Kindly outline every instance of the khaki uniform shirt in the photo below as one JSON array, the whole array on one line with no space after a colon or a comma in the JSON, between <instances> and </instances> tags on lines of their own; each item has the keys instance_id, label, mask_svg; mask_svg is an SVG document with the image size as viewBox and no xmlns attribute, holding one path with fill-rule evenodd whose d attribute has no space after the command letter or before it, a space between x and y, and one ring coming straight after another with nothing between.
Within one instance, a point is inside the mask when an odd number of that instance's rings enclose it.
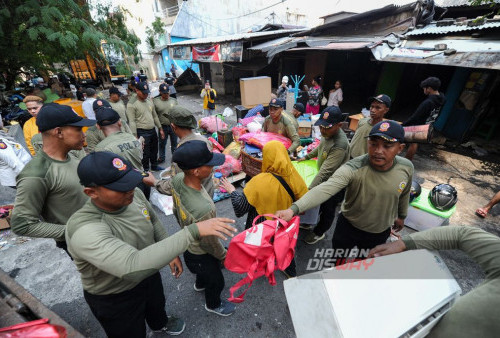
<instances>
[{"instance_id":1,"label":"khaki uniform shirt","mask_svg":"<svg viewBox=\"0 0 500 338\"><path fill-rule=\"evenodd\" d=\"M159 192L173 197L174 207L174 214L181 228L193 223L210 219L216 217L216 210L214 202L203 187L200 191L187 186L184 182L184 172L177 175L167 180L162 180L158 181L155 187ZM194 241L188 248L188 251L197 255L209 254L220 260L224 259L226 255L226 250L216 236L207 236L198 241Z\"/></svg>"},{"instance_id":2,"label":"khaki uniform shirt","mask_svg":"<svg viewBox=\"0 0 500 338\"><path fill-rule=\"evenodd\" d=\"M373 126L370 123L372 119L366 118L359 120L358 126L352 139L350 145L350 157L353 158L366 154L368 151L367 141L367 137L369 134Z\"/></svg>"},{"instance_id":3,"label":"khaki uniform shirt","mask_svg":"<svg viewBox=\"0 0 500 338\"><path fill-rule=\"evenodd\" d=\"M168 126L170 125L170 120L168 114L170 110L178 104L177 100L175 98L171 98L171 97L167 100L163 100L161 97L157 97L153 99L153 101L158 117L161 124L161 125Z\"/></svg>"},{"instance_id":4,"label":"khaki uniform shirt","mask_svg":"<svg viewBox=\"0 0 500 338\"><path fill-rule=\"evenodd\" d=\"M393 166L388 171L378 171L370 166L368 155L364 155L350 160L343 165L327 180L309 191L300 199L292 205L292 210L297 214L312 208L321 204L342 190L346 188L345 198L341 207L341 211L346 218L354 227L367 232L380 233L391 227L397 218L406 218L409 204L409 197L414 169L412 163L408 160L399 156L395 157Z\"/></svg>"},{"instance_id":5,"label":"khaki uniform shirt","mask_svg":"<svg viewBox=\"0 0 500 338\"><path fill-rule=\"evenodd\" d=\"M337 169L349 159L349 147L348 140L343 130L339 129L338 133L332 137L327 139L322 136L319 146L315 148L312 152L306 155L306 159L318 158L317 163L319 171L311 183L309 190L329 179Z\"/></svg>"},{"instance_id":6,"label":"khaki uniform shirt","mask_svg":"<svg viewBox=\"0 0 500 338\"><path fill-rule=\"evenodd\" d=\"M130 128L133 134L137 137L137 129L144 129L149 130L155 128L155 125L159 130L161 127L153 102L149 97L144 101L138 100L131 104L129 103L127 107L127 115L129 123Z\"/></svg>"},{"instance_id":7,"label":"khaki uniform shirt","mask_svg":"<svg viewBox=\"0 0 500 338\"><path fill-rule=\"evenodd\" d=\"M115 103L111 101L108 101L111 106L120 116L122 123L124 122L128 122L127 116L126 113L126 107L122 100L120 99L119 101Z\"/></svg>"},{"instance_id":8,"label":"khaki uniform shirt","mask_svg":"<svg viewBox=\"0 0 500 338\"><path fill-rule=\"evenodd\" d=\"M110 212L99 209L90 200L68 220L66 235L68 249L81 276L83 289L94 295L104 295L120 293L131 289L143 280L157 272L179 255L184 252L193 241L199 239L198 229L195 224L188 226L168 238L165 228L156 215L151 205L140 190L136 188L133 202L117 211Z\"/></svg>"}]
</instances>

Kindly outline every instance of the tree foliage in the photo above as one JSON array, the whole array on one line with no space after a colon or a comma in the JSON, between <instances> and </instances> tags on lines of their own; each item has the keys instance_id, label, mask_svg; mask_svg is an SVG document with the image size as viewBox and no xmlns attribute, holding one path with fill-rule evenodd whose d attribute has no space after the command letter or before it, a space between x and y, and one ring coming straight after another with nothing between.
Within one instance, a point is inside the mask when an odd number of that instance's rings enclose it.
<instances>
[{"instance_id":1,"label":"tree foliage","mask_svg":"<svg viewBox=\"0 0 500 338\"><path fill-rule=\"evenodd\" d=\"M105 62L104 57L101 52L101 41L105 40L109 46L118 52L135 56L139 55L137 47L140 41L136 35L127 30L125 23L126 12L118 8L113 9L101 6L97 8L97 18L92 18L86 1L82 0L0 0L0 73L8 88L12 88L15 80L21 73L43 73L49 70L54 70L54 63L62 63L67 64L69 60L83 57L86 52L96 59Z\"/></svg>"},{"instance_id":2,"label":"tree foliage","mask_svg":"<svg viewBox=\"0 0 500 338\"><path fill-rule=\"evenodd\" d=\"M149 48L149 49L154 50L156 46L156 42L157 38L165 32L165 25L163 21L162 22L160 17L156 17L154 21L152 22L151 27L147 27L146 30L147 37L146 38L146 42Z\"/></svg>"}]
</instances>

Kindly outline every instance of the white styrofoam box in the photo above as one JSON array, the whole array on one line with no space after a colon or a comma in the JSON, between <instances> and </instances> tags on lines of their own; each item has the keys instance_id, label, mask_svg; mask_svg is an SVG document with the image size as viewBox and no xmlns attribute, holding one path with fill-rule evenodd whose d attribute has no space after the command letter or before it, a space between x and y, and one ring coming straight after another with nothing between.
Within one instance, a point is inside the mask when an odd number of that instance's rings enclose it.
<instances>
[{"instance_id":1,"label":"white styrofoam box","mask_svg":"<svg viewBox=\"0 0 500 338\"><path fill-rule=\"evenodd\" d=\"M385 256L354 263L348 263L342 268L338 267L304 275L284 281L284 288L294 327L297 337L338 337L399 337L405 335L412 337L422 337L438 322L436 318L447 312L462 292L460 287L449 271L439 254L426 250L412 250L397 254ZM361 269L353 268L347 264L361 264Z\"/></svg>"},{"instance_id":2,"label":"white styrofoam box","mask_svg":"<svg viewBox=\"0 0 500 338\"><path fill-rule=\"evenodd\" d=\"M438 216L425 211L414 207L410 205L408 209L408 213L405 221L405 225L415 230L420 231L437 227L448 224L449 223L449 219Z\"/></svg>"}]
</instances>

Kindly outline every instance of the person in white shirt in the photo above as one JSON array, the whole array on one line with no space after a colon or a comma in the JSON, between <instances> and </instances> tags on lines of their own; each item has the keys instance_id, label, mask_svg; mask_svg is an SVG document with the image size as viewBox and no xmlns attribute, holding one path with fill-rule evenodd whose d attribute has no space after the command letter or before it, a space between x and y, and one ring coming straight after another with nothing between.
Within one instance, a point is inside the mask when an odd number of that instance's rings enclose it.
<instances>
[{"instance_id":1,"label":"person in white shirt","mask_svg":"<svg viewBox=\"0 0 500 338\"><path fill-rule=\"evenodd\" d=\"M330 90L328 99L327 106L335 106L339 107L343 100L343 97L342 84L340 80L337 80L334 85L334 89Z\"/></svg>"},{"instance_id":2,"label":"person in white shirt","mask_svg":"<svg viewBox=\"0 0 500 338\"><path fill-rule=\"evenodd\" d=\"M15 188L16 184L16 177L26 164L31 160L31 156L26 149L19 144L15 142L9 137L4 137L4 135L0 134L0 184L7 187Z\"/></svg>"},{"instance_id":3,"label":"person in white shirt","mask_svg":"<svg viewBox=\"0 0 500 338\"><path fill-rule=\"evenodd\" d=\"M86 99L82 104L82 108L86 117L89 119L95 120L96 119L95 114L93 108L93 104L94 102L97 98L97 94L94 88L87 88L86 91Z\"/></svg>"}]
</instances>

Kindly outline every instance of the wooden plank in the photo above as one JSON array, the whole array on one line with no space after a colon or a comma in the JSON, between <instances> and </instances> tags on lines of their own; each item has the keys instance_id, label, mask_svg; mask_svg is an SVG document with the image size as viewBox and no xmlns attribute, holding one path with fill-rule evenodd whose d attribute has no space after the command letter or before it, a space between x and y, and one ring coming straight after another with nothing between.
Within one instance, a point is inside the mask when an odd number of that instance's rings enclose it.
<instances>
[{"instance_id":1,"label":"wooden plank","mask_svg":"<svg viewBox=\"0 0 500 338\"><path fill-rule=\"evenodd\" d=\"M13 279L0 268L0 281L9 289L11 293L15 296L22 302L35 314L41 318L48 318L51 324L58 325L65 327L67 331L67 337L83 338L84 336L77 331L60 317L56 314L50 310L37 299L21 286ZM23 322L24 320L19 321Z\"/></svg>"}]
</instances>

